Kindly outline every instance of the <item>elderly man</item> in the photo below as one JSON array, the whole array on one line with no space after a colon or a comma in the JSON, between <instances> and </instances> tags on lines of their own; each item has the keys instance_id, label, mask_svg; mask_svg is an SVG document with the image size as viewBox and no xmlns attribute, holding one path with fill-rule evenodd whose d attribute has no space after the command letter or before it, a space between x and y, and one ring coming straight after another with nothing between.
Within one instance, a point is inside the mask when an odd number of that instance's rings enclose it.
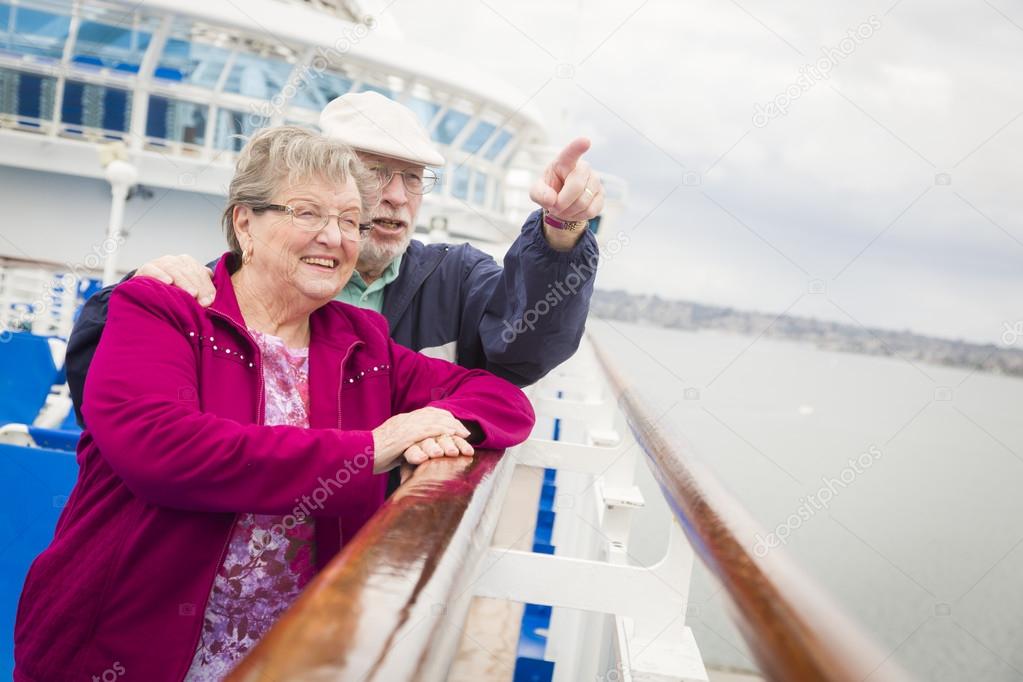
<instances>
[{"instance_id":1,"label":"elderly man","mask_svg":"<svg viewBox=\"0 0 1023 682\"><path fill-rule=\"evenodd\" d=\"M528 217L521 232L506 254L503 269L489 256L470 245L424 244L411 238L423 195L431 189L436 176L426 167L444 165L444 157L432 146L428 134L411 110L375 92L347 94L330 102L320 116L321 130L354 148L362 160L379 174L383 186L381 202L371 215L373 231L361 248L355 272L338 299L380 312L387 318L392 338L401 345L472 368L484 368L519 385L532 384L576 351L587 316L598 249L586 222L600 213L604 200L600 179L581 158L590 145L584 138L573 141L550 163L529 196L543 208ZM82 393L86 374L105 322L111 286L89 299L72 333L67 354L68 381L80 422ZM214 294L209 270L188 256L165 256L143 266L136 272L184 288L208 306ZM543 316L533 307L546 300Z\"/></svg>"}]
</instances>

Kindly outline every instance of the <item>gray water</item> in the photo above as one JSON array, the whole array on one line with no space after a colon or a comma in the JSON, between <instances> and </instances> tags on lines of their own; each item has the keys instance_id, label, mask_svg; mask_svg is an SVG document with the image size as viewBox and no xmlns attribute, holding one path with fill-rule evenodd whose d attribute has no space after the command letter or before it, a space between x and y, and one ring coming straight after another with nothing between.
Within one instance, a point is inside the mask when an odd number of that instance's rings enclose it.
<instances>
[{"instance_id":1,"label":"gray water","mask_svg":"<svg viewBox=\"0 0 1023 682\"><path fill-rule=\"evenodd\" d=\"M784 550L874 638L889 659L878 661L878 676L894 661L919 680L1023 680L1023 424L1023 380L890 358L821 351L805 344L707 332L683 332L592 319L589 327L636 383L654 414L680 430L700 457L765 530L788 529ZM729 619L716 581L698 564L692 583L689 621L707 663L755 670L750 654ZM870 451L870 461L855 468L848 461ZM817 504L807 504L807 495L817 495ZM832 497L824 504L829 478ZM642 539L634 551L644 552Z\"/></svg>"}]
</instances>

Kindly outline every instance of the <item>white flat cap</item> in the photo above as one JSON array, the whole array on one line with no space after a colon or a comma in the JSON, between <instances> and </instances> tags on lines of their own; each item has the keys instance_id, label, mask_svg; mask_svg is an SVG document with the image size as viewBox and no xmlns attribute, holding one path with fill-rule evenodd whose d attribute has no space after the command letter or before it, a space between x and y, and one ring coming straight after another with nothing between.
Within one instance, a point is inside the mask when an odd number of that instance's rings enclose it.
<instances>
[{"instance_id":1,"label":"white flat cap","mask_svg":"<svg viewBox=\"0 0 1023 682\"><path fill-rule=\"evenodd\" d=\"M342 141L356 150L401 160L417 165L438 167L445 165L445 158L433 147L428 133L413 112L406 107L376 92L368 91L342 95L329 102L320 115L319 125L324 134Z\"/></svg>"}]
</instances>

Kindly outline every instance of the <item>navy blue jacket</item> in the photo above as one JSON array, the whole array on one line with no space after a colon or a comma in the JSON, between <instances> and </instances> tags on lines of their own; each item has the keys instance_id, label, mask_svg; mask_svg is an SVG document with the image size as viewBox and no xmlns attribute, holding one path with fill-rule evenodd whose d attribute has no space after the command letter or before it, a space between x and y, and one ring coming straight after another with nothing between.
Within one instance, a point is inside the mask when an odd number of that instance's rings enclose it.
<instances>
[{"instance_id":1,"label":"navy blue jacket","mask_svg":"<svg viewBox=\"0 0 1023 682\"><path fill-rule=\"evenodd\" d=\"M467 244L423 244L413 239L404 255L398 277L385 288L383 312L389 323L392 339L409 348L454 361L465 367L486 369L520 386L534 383L574 353L584 331L599 253L594 236L588 231L570 253L552 250L543 234L539 210L529 216L520 234L506 254L503 269L490 256ZM106 321L109 298L113 285L98 292L85 304L69 339L66 361L68 382L79 423L85 377Z\"/></svg>"}]
</instances>

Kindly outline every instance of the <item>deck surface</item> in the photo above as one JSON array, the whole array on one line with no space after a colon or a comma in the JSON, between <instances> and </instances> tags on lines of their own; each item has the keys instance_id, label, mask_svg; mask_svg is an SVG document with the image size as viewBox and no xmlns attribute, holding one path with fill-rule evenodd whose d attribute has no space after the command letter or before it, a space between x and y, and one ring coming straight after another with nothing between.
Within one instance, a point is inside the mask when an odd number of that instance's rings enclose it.
<instances>
[{"instance_id":1,"label":"deck surface","mask_svg":"<svg viewBox=\"0 0 1023 682\"><path fill-rule=\"evenodd\" d=\"M485 598L474 598L469 609L461 641L447 682L478 682L482 680L500 682L512 680L524 605L517 602ZM492 547L531 551L543 477L542 470L521 466L516 467L493 539Z\"/></svg>"}]
</instances>

